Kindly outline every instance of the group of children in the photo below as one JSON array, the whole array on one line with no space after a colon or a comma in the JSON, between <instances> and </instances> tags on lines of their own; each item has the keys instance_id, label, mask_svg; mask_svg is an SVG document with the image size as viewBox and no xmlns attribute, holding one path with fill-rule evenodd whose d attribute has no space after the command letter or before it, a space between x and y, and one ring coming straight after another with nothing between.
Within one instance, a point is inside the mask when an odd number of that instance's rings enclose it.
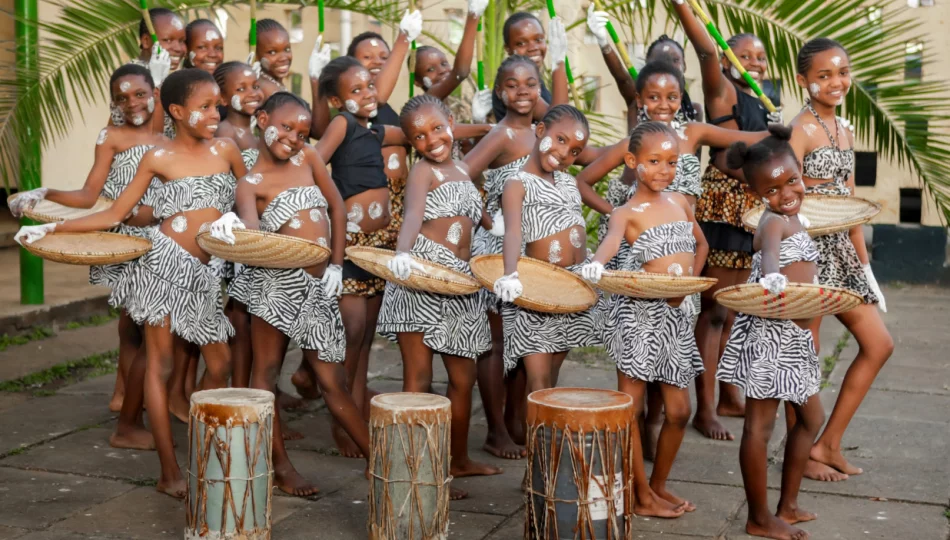
<instances>
[{"instance_id":1,"label":"group of children","mask_svg":"<svg viewBox=\"0 0 950 540\"><path fill-rule=\"evenodd\" d=\"M423 92L397 111L388 103L412 41L422 32L421 14L407 11L392 49L378 33L359 34L338 59L319 40L307 64L314 95L311 105L284 89L292 58L288 34L276 20L258 20L256 63L225 62L221 34L208 19L185 24L172 10L151 9L159 43L140 28L141 57L115 71L110 81L112 117L95 142L95 164L81 190L38 189L22 193L10 204L16 214L43 198L72 207L91 207L99 195L115 200L109 209L84 218L21 228L16 240L30 243L52 232L109 231L148 238L154 247L138 260L90 269L90 282L112 287L110 302L120 308L120 366L113 406L121 411L111 445L122 448L157 449L162 463L158 490L182 498L186 489L173 449L169 415L187 418L187 397L193 390L237 386L275 390L290 340L303 350L303 362L291 379L304 399L324 398L333 418L333 438L344 456L367 457L369 443L367 370L371 343L377 333L397 342L403 357L403 391L431 392L433 353L445 362L452 413L451 475L497 475L499 468L472 460L467 451L472 392L477 381L490 430L484 448L500 458L524 458L526 394L557 385L560 366L572 347L603 346L617 366L618 389L631 395L644 424L635 428L634 509L640 515L674 518L697 508L665 485L692 413L687 388L695 380L699 406L692 424L709 438L732 439L716 415L746 416L739 456L749 504L748 533L773 538L807 538L794 524L817 517L796 505L802 476L833 482L861 472L840 454L844 431L894 345L874 305L884 306L859 229L810 239L799 212L805 192L851 194L853 187L853 135L836 113L851 85L848 54L837 42L819 37L799 51L797 81L811 99L786 128L768 113L681 0L672 4L700 60L707 125L685 91L683 46L664 35L652 45L636 81L624 70L607 37L605 13L589 9L587 22L628 105L628 137L611 146L592 147L587 118L567 102L566 33L556 18L547 30L531 13L515 13L504 24L506 59L499 67L493 88L475 93L472 125L455 119L443 100L468 77L477 24L488 0L469 0L469 12L454 68L434 46L416 49L416 82ZM817 320L787 321L730 313L711 299L718 288L751 281L777 294L790 282L815 282L847 288L863 296L865 304L839 317L861 346L823 433ZM524 292L516 263L521 255L547 261L595 283L610 269L715 277L719 283L700 298L650 300L604 295L587 311L570 314L539 313L512 303ZM347 245L394 249L389 269L404 280L426 260L469 274L472 255L503 254L504 274L490 290L467 296L444 296L389 283L345 259ZM328 262L304 270L246 267L212 258L195 241L201 231L232 244L243 227L307 239L332 250ZM788 427L781 496L776 513L767 506L767 445L780 401L785 401ZM285 492L306 497L318 490L294 470L282 441L301 436L277 420L273 448L275 484ZM754 35L740 34L729 41L749 75L761 81L766 71L765 47ZM604 215L597 252L591 253L582 204ZM742 227L741 214L759 203L766 209L754 235ZM620 166L602 198L593 187ZM711 147L710 166L701 172L700 147ZM543 83L546 57L553 72L551 91ZM277 416L296 401L280 394ZM195 380L199 354L207 366L200 381ZM645 475L643 459L655 461L651 477ZM143 402L150 414L150 431L143 426ZM586 166L575 179L567 170L574 165ZM714 408L716 379L720 384L720 404Z\"/></svg>"}]
</instances>

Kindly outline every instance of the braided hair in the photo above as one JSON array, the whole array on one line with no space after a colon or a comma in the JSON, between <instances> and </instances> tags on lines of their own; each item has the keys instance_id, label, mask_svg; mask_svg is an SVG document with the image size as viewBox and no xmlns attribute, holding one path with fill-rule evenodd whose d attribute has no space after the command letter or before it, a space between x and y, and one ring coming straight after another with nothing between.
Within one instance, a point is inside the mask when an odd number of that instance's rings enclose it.
<instances>
[{"instance_id":1,"label":"braided hair","mask_svg":"<svg viewBox=\"0 0 950 540\"><path fill-rule=\"evenodd\" d=\"M191 95L196 87L203 83L215 84L214 78L206 71L194 68L188 68L172 72L165 80L162 85L161 98L163 108L170 116L170 105L176 105L183 106L185 102Z\"/></svg>"},{"instance_id":2,"label":"braided hair","mask_svg":"<svg viewBox=\"0 0 950 540\"><path fill-rule=\"evenodd\" d=\"M213 77L219 88L223 90L227 81L227 77L233 72L239 70L251 70L252 68L244 62L238 61L228 61L217 66L213 74Z\"/></svg>"},{"instance_id":3,"label":"braided hair","mask_svg":"<svg viewBox=\"0 0 950 540\"><path fill-rule=\"evenodd\" d=\"M756 35L752 33L741 33L732 36L728 39L726 41L730 48L736 47L742 40L749 39L758 39Z\"/></svg>"},{"instance_id":4,"label":"braided hair","mask_svg":"<svg viewBox=\"0 0 950 540\"><path fill-rule=\"evenodd\" d=\"M261 19L256 22L256 26L257 34L260 35L271 31L278 30L286 34L288 33L285 27L275 20L270 18Z\"/></svg>"},{"instance_id":5,"label":"braided hair","mask_svg":"<svg viewBox=\"0 0 950 540\"><path fill-rule=\"evenodd\" d=\"M270 114L276 110L286 105L294 105L305 109L308 114L310 114L310 105L304 100L298 96L290 92L284 91L279 91L270 95L258 108L254 114L256 115L261 112L266 112Z\"/></svg>"},{"instance_id":6,"label":"braided hair","mask_svg":"<svg viewBox=\"0 0 950 540\"><path fill-rule=\"evenodd\" d=\"M548 109L541 121L549 129L553 124L567 118L575 121L581 124L586 132L590 133L589 123L585 115L579 110L573 106L565 104L561 104Z\"/></svg>"},{"instance_id":7,"label":"braided hair","mask_svg":"<svg viewBox=\"0 0 950 540\"><path fill-rule=\"evenodd\" d=\"M209 26L217 32L219 36L221 35L216 25L210 19L196 19L185 25L185 40L186 46L190 52L192 38L199 27ZM187 55L184 60L183 64L185 68L190 68L195 67L192 63L189 55Z\"/></svg>"},{"instance_id":8,"label":"braided hair","mask_svg":"<svg viewBox=\"0 0 950 540\"><path fill-rule=\"evenodd\" d=\"M640 122L630 133L628 147L628 151L632 153L638 152L642 145L643 138L647 135L656 134L663 134L676 141L677 136L673 129L665 122L657 121Z\"/></svg>"},{"instance_id":9,"label":"braided hair","mask_svg":"<svg viewBox=\"0 0 950 540\"><path fill-rule=\"evenodd\" d=\"M510 47L511 45L509 38L510 31L513 26L525 20L529 20L530 19L536 21L543 28L543 26L537 16L528 12L516 12L507 18L503 26L503 35L504 45Z\"/></svg>"},{"instance_id":10,"label":"braided hair","mask_svg":"<svg viewBox=\"0 0 950 540\"><path fill-rule=\"evenodd\" d=\"M781 124L773 123L768 128L770 135L759 142L751 145L741 142L733 143L728 149L726 155L726 165L733 169L741 169L747 182L752 184L758 176L754 172L762 165L779 157L790 156L797 162L797 158L794 151L789 142L792 135L792 128Z\"/></svg>"},{"instance_id":11,"label":"braided hair","mask_svg":"<svg viewBox=\"0 0 950 540\"><path fill-rule=\"evenodd\" d=\"M797 58L797 73L804 75L811 67L814 56L822 52L834 49L841 49L847 57L847 50L838 42L829 38L820 37L810 40L804 44L798 53Z\"/></svg>"},{"instance_id":12,"label":"braided hair","mask_svg":"<svg viewBox=\"0 0 950 540\"><path fill-rule=\"evenodd\" d=\"M679 42L665 34L663 34L648 47L646 56L648 64L655 62L666 62L670 64L674 63L671 53L658 49L660 45L668 46L670 44L678 49L681 57L685 60L685 52L683 46ZM699 115L695 108L687 91L685 81L681 85L681 104L678 116L682 116L685 121L699 121Z\"/></svg>"},{"instance_id":13,"label":"braided hair","mask_svg":"<svg viewBox=\"0 0 950 540\"><path fill-rule=\"evenodd\" d=\"M525 65L534 71L539 81L541 80L541 75L540 70L537 65L528 57L521 55L514 54L505 58L499 66L494 83L494 90L498 90L503 82L502 73L512 69L517 65Z\"/></svg>"},{"instance_id":14,"label":"braided hair","mask_svg":"<svg viewBox=\"0 0 950 540\"><path fill-rule=\"evenodd\" d=\"M359 44L366 40L373 39L381 42L389 48L388 44L382 36L378 33L369 31L359 34L353 38L347 49L346 55L349 56L354 57Z\"/></svg>"},{"instance_id":15,"label":"braided hair","mask_svg":"<svg viewBox=\"0 0 950 540\"><path fill-rule=\"evenodd\" d=\"M667 44L671 44L679 49L681 55L685 57L685 51L682 45L674 39L665 34L663 34L653 42L649 46L646 52L646 57L649 62L652 55L656 52L656 48L660 45ZM661 52L657 53L661 55Z\"/></svg>"},{"instance_id":16,"label":"braided hair","mask_svg":"<svg viewBox=\"0 0 950 540\"><path fill-rule=\"evenodd\" d=\"M140 76L144 79L148 86L154 89L154 81L149 69L141 65L129 63L130 64L125 64L116 69L111 75L109 87L111 89L120 78L127 76Z\"/></svg>"},{"instance_id":17,"label":"braided hair","mask_svg":"<svg viewBox=\"0 0 950 540\"><path fill-rule=\"evenodd\" d=\"M320 74L318 85L318 92L323 98L338 97L339 91L339 80L342 75L351 69L357 68L361 69L365 69L359 61L351 56L340 56L330 61Z\"/></svg>"},{"instance_id":18,"label":"braided hair","mask_svg":"<svg viewBox=\"0 0 950 540\"><path fill-rule=\"evenodd\" d=\"M430 106L435 108L447 118L452 116L451 110L448 107L442 100L428 94L423 94L414 97L407 102L403 107L400 113L399 118L400 124L404 131L408 131L407 127L412 124L412 120L419 111L426 106Z\"/></svg>"}]
</instances>

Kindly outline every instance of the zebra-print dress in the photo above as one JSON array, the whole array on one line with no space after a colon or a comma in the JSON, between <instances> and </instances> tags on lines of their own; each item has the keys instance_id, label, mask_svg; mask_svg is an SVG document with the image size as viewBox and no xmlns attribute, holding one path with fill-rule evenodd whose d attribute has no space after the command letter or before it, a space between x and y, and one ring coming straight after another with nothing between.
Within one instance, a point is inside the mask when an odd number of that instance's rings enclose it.
<instances>
[{"instance_id":1,"label":"zebra-print dress","mask_svg":"<svg viewBox=\"0 0 950 540\"><path fill-rule=\"evenodd\" d=\"M650 382L659 382L683 388L704 371L692 328L691 315L678 307L671 307L665 299L642 299L613 294L608 301L604 337L605 347L621 373L630 378ZM659 225L642 232L622 258L620 269L626 271L642 271L643 265L652 260L678 253L695 253L696 241L692 233L692 222L678 221Z\"/></svg>"},{"instance_id":2,"label":"zebra-print dress","mask_svg":"<svg viewBox=\"0 0 950 540\"><path fill-rule=\"evenodd\" d=\"M395 342L398 332L418 332L423 334L423 342L435 352L474 359L491 346L484 296L480 293L463 296L448 296L412 289L388 281L386 287L377 327L377 332ZM423 221L445 218L465 217L478 224L482 213L482 200L476 187L469 181L450 181L440 185L427 194ZM440 264L471 276L469 262L460 259L443 245L419 234L409 253L413 256ZM451 225L446 241L458 241L453 229L461 230L461 222Z\"/></svg>"},{"instance_id":3,"label":"zebra-print dress","mask_svg":"<svg viewBox=\"0 0 950 540\"><path fill-rule=\"evenodd\" d=\"M337 299L328 296L322 280L301 269L277 269L247 266L237 274L228 289L229 296L246 305L248 313L260 318L292 339L303 349L318 351L321 361L337 363L344 361L345 334ZM328 219L325 212L327 202L318 186L288 188L276 196L268 205L260 216L260 231L276 232L288 221L292 229L295 222L306 220L317 222ZM321 237L316 241L326 247L326 240Z\"/></svg>"},{"instance_id":4,"label":"zebra-print dress","mask_svg":"<svg viewBox=\"0 0 950 540\"><path fill-rule=\"evenodd\" d=\"M801 328L790 320L768 319L738 312L716 374L717 380L738 386L744 390L747 397L755 399L779 399L801 404L820 390L821 370L811 332ZM780 247L780 267L801 261L817 262L820 256L815 243L804 230L782 240ZM761 251L754 254L752 261L752 270L748 283L757 283L762 276Z\"/></svg>"},{"instance_id":5,"label":"zebra-print dress","mask_svg":"<svg viewBox=\"0 0 950 540\"><path fill-rule=\"evenodd\" d=\"M515 368L519 360L530 354L566 352L573 348L602 345L604 318L603 300L598 293L598 302L591 308L583 312L567 314L544 313L522 308L512 303L503 303L502 310L504 337L504 360L506 372ZM507 182L522 181L525 191L521 222L523 237L521 251L524 255L525 245L571 228L584 230L585 222L581 210L581 200L575 178L568 173L554 172L555 184L522 170L509 178ZM584 262L564 268L576 274L591 258L589 251ZM550 262L555 263L561 248L552 241ZM570 236L573 247L581 247L583 240L580 234Z\"/></svg>"},{"instance_id":6,"label":"zebra-print dress","mask_svg":"<svg viewBox=\"0 0 950 540\"><path fill-rule=\"evenodd\" d=\"M242 271L243 265L234 262L221 259L215 256L210 257L209 265L219 277L229 283L234 279L236 275ZM259 151L255 148L250 148L241 151L242 160L248 172L255 165L259 155Z\"/></svg>"},{"instance_id":7,"label":"zebra-print dress","mask_svg":"<svg viewBox=\"0 0 950 540\"><path fill-rule=\"evenodd\" d=\"M847 230L833 233L814 238L820 257L818 264L820 284L846 288L861 296L866 304L874 304L881 301L871 290L855 248ZM803 160L803 176L815 179L824 179L828 181L819 185L806 188L806 193L852 196L851 190L845 183L854 170L855 158L853 149L841 150L825 125L821 124L833 146L824 146L806 154Z\"/></svg>"},{"instance_id":8,"label":"zebra-print dress","mask_svg":"<svg viewBox=\"0 0 950 540\"><path fill-rule=\"evenodd\" d=\"M141 257L130 262L114 287L109 301L114 307L122 306L137 324L163 325L166 317L169 319L171 332L192 343L199 345L226 341L235 331L223 312L220 279L210 266L204 264L156 227L145 229L144 237L152 241L152 249ZM156 218L163 220L171 219L171 226L177 232L193 231L197 235L200 223L189 223L186 213L211 207L224 214L233 207L235 188L235 177L229 172L205 176L195 176L164 182L155 195L153 206Z\"/></svg>"},{"instance_id":9,"label":"zebra-print dress","mask_svg":"<svg viewBox=\"0 0 950 540\"><path fill-rule=\"evenodd\" d=\"M129 184L134 177L141 159L153 146L149 145L136 145L115 155L100 195L111 200L116 200ZM114 287L129 262L115 264L95 266L89 266L89 284ZM157 178L153 178L142 199L132 210L132 216L136 215L142 206L152 206L155 193L161 188L161 183ZM143 236L144 228L121 224L108 232L136 236Z\"/></svg>"}]
</instances>

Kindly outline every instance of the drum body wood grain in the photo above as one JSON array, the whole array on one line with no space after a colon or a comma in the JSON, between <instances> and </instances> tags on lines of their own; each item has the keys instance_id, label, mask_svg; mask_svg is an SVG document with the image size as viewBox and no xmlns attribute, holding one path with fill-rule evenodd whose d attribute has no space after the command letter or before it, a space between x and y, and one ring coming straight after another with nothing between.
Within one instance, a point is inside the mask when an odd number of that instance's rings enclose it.
<instances>
[{"instance_id":1,"label":"drum body wood grain","mask_svg":"<svg viewBox=\"0 0 950 540\"><path fill-rule=\"evenodd\" d=\"M368 533L370 540L440 540L446 538L448 532L449 504L450 427L451 419L450 401L446 397L420 393L394 393L375 396L371 401L370 422L371 440L369 462L372 474L370 483Z\"/></svg>"},{"instance_id":2,"label":"drum body wood grain","mask_svg":"<svg viewBox=\"0 0 950 540\"><path fill-rule=\"evenodd\" d=\"M187 486L185 540L204 538L219 540L265 540L271 537L271 494L273 485L272 444L272 425L274 417L274 394L264 390L231 388L196 392L191 397L189 425L189 460Z\"/></svg>"},{"instance_id":3,"label":"drum body wood grain","mask_svg":"<svg viewBox=\"0 0 950 540\"><path fill-rule=\"evenodd\" d=\"M527 418L528 428L527 450L525 538L544 540L576 539L591 540L615 540L632 538L632 490L630 424L633 420L633 399L621 392L582 388L553 388L534 392L528 398Z\"/></svg>"}]
</instances>

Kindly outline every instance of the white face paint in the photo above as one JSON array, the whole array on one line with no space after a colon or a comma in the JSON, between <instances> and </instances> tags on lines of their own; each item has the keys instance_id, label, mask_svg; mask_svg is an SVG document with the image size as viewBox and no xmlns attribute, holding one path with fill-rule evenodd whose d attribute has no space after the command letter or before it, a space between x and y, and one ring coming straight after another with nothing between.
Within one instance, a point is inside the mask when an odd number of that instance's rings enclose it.
<instances>
[{"instance_id":1,"label":"white face paint","mask_svg":"<svg viewBox=\"0 0 950 540\"><path fill-rule=\"evenodd\" d=\"M309 119L308 115L300 114L299 116L298 114L297 121L300 122L305 122Z\"/></svg>"},{"instance_id":2,"label":"white face paint","mask_svg":"<svg viewBox=\"0 0 950 540\"><path fill-rule=\"evenodd\" d=\"M370 76L367 70L360 70L358 73L358 78L363 81L367 83L370 79Z\"/></svg>"},{"instance_id":3,"label":"white face paint","mask_svg":"<svg viewBox=\"0 0 950 540\"><path fill-rule=\"evenodd\" d=\"M645 174L646 173L646 169L644 165L642 164L638 164L636 168L637 173L641 176Z\"/></svg>"},{"instance_id":4,"label":"white face paint","mask_svg":"<svg viewBox=\"0 0 950 540\"><path fill-rule=\"evenodd\" d=\"M553 144L552 140L549 136L545 136L540 142L539 147L540 152L546 152L550 150Z\"/></svg>"},{"instance_id":5,"label":"white face paint","mask_svg":"<svg viewBox=\"0 0 950 540\"><path fill-rule=\"evenodd\" d=\"M144 116L140 114L137 114L132 117L131 121L133 125L137 126L141 126L145 121L145 120Z\"/></svg>"},{"instance_id":6,"label":"white face paint","mask_svg":"<svg viewBox=\"0 0 950 540\"><path fill-rule=\"evenodd\" d=\"M261 183L263 179L262 174L257 173L247 175L244 179L249 183L253 185L257 185Z\"/></svg>"},{"instance_id":7,"label":"white face paint","mask_svg":"<svg viewBox=\"0 0 950 540\"><path fill-rule=\"evenodd\" d=\"M96 146L101 145L106 141L108 136L108 132L106 129L102 129L99 133L99 134L96 140Z\"/></svg>"},{"instance_id":8,"label":"white face paint","mask_svg":"<svg viewBox=\"0 0 950 540\"><path fill-rule=\"evenodd\" d=\"M269 59L267 58L261 58L260 60L260 64L263 69L268 70L269 70L271 63Z\"/></svg>"},{"instance_id":9,"label":"white face paint","mask_svg":"<svg viewBox=\"0 0 950 540\"><path fill-rule=\"evenodd\" d=\"M816 95L817 97L820 92L820 86L816 83L810 83L808 87L809 92L811 96L815 97Z\"/></svg>"},{"instance_id":10,"label":"white face paint","mask_svg":"<svg viewBox=\"0 0 950 540\"><path fill-rule=\"evenodd\" d=\"M264 136L265 144L268 146L272 145L278 138L278 129L274 126L268 126L265 131Z\"/></svg>"},{"instance_id":11,"label":"white face paint","mask_svg":"<svg viewBox=\"0 0 950 540\"><path fill-rule=\"evenodd\" d=\"M208 29L206 32L205 37L206 40L211 41L215 40L220 39L220 35L219 34L216 30L212 29Z\"/></svg>"},{"instance_id":12,"label":"white face paint","mask_svg":"<svg viewBox=\"0 0 950 540\"><path fill-rule=\"evenodd\" d=\"M817 127L813 124L803 124L802 128L805 132L807 136L812 137L815 133L817 131Z\"/></svg>"},{"instance_id":13,"label":"white face paint","mask_svg":"<svg viewBox=\"0 0 950 540\"><path fill-rule=\"evenodd\" d=\"M432 80L427 76L422 77L422 83L424 88L426 89L430 88L433 84Z\"/></svg>"},{"instance_id":14,"label":"white face paint","mask_svg":"<svg viewBox=\"0 0 950 540\"><path fill-rule=\"evenodd\" d=\"M189 51L188 55L189 61L189 62L193 64L196 56L196 53L193 51Z\"/></svg>"},{"instance_id":15,"label":"white face paint","mask_svg":"<svg viewBox=\"0 0 950 540\"><path fill-rule=\"evenodd\" d=\"M446 131L451 140L454 141L454 135L452 131L451 127L447 126L446 129Z\"/></svg>"},{"instance_id":16,"label":"white face paint","mask_svg":"<svg viewBox=\"0 0 950 540\"><path fill-rule=\"evenodd\" d=\"M662 51L664 52L668 52L671 48L669 45L665 45L662 47Z\"/></svg>"},{"instance_id":17,"label":"white face paint","mask_svg":"<svg viewBox=\"0 0 950 540\"><path fill-rule=\"evenodd\" d=\"M374 109L369 112L369 118L374 118L377 116L378 112L378 110L376 109Z\"/></svg>"},{"instance_id":18,"label":"white face paint","mask_svg":"<svg viewBox=\"0 0 950 540\"><path fill-rule=\"evenodd\" d=\"M220 89L216 84L212 89L214 95L218 96L219 94L220 96Z\"/></svg>"},{"instance_id":19,"label":"white face paint","mask_svg":"<svg viewBox=\"0 0 950 540\"><path fill-rule=\"evenodd\" d=\"M372 219L377 219L381 217L383 213L382 205L378 202L374 201L369 205L368 210L369 217Z\"/></svg>"},{"instance_id":20,"label":"white face paint","mask_svg":"<svg viewBox=\"0 0 950 540\"><path fill-rule=\"evenodd\" d=\"M502 92L501 96L501 100L503 104L507 107L509 103L509 98L507 92Z\"/></svg>"},{"instance_id":21,"label":"white face paint","mask_svg":"<svg viewBox=\"0 0 950 540\"><path fill-rule=\"evenodd\" d=\"M155 100L154 96L150 97L147 101L147 110L149 113L153 113L155 108Z\"/></svg>"},{"instance_id":22,"label":"white face paint","mask_svg":"<svg viewBox=\"0 0 950 540\"><path fill-rule=\"evenodd\" d=\"M660 76L657 81L657 85L663 88L667 85L667 78L664 76Z\"/></svg>"},{"instance_id":23,"label":"white face paint","mask_svg":"<svg viewBox=\"0 0 950 540\"><path fill-rule=\"evenodd\" d=\"M176 16L171 19L170 23L176 30L180 30L184 28L184 25L181 19Z\"/></svg>"},{"instance_id":24,"label":"white face paint","mask_svg":"<svg viewBox=\"0 0 950 540\"><path fill-rule=\"evenodd\" d=\"M128 91L131 87L131 83L127 81L124 81L119 85L120 91L124 92Z\"/></svg>"},{"instance_id":25,"label":"white face paint","mask_svg":"<svg viewBox=\"0 0 950 540\"><path fill-rule=\"evenodd\" d=\"M189 118L188 123L191 127L195 127L203 118L203 114L198 111L191 111Z\"/></svg>"},{"instance_id":26,"label":"white face paint","mask_svg":"<svg viewBox=\"0 0 950 540\"><path fill-rule=\"evenodd\" d=\"M241 96L237 94L232 96L230 103L232 108L236 111L241 112L242 110L242 103Z\"/></svg>"},{"instance_id":27,"label":"white face paint","mask_svg":"<svg viewBox=\"0 0 950 540\"><path fill-rule=\"evenodd\" d=\"M373 47L377 47L378 45L378 44L377 40L373 39L370 39L370 45Z\"/></svg>"},{"instance_id":28,"label":"white face paint","mask_svg":"<svg viewBox=\"0 0 950 540\"><path fill-rule=\"evenodd\" d=\"M579 141L583 141L586 137L583 131L581 130L576 130L574 134L576 140Z\"/></svg>"},{"instance_id":29,"label":"white face paint","mask_svg":"<svg viewBox=\"0 0 950 540\"><path fill-rule=\"evenodd\" d=\"M350 114L355 114L359 110L359 106L356 101L348 98L345 102L345 107Z\"/></svg>"},{"instance_id":30,"label":"white face paint","mask_svg":"<svg viewBox=\"0 0 950 540\"><path fill-rule=\"evenodd\" d=\"M731 67L730 68L730 72L733 78L738 80L742 78L742 76L740 72L733 66Z\"/></svg>"},{"instance_id":31,"label":"white face paint","mask_svg":"<svg viewBox=\"0 0 950 540\"><path fill-rule=\"evenodd\" d=\"M781 175L784 174L785 170L783 166L779 166L772 170L771 175L773 179L777 178Z\"/></svg>"},{"instance_id":32,"label":"white face paint","mask_svg":"<svg viewBox=\"0 0 950 540\"><path fill-rule=\"evenodd\" d=\"M840 65L841 60L841 56L833 56L830 60L832 64L836 66L836 67Z\"/></svg>"},{"instance_id":33,"label":"white face paint","mask_svg":"<svg viewBox=\"0 0 950 540\"><path fill-rule=\"evenodd\" d=\"M389 156L388 161L387 168L390 170L398 170L400 166L400 161L397 155L394 153Z\"/></svg>"},{"instance_id":34,"label":"white face paint","mask_svg":"<svg viewBox=\"0 0 950 540\"><path fill-rule=\"evenodd\" d=\"M461 239L462 234L463 230L462 226L460 222L454 222L447 231L446 240L453 245L458 245Z\"/></svg>"},{"instance_id":35,"label":"white face paint","mask_svg":"<svg viewBox=\"0 0 950 540\"><path fill-rule=\"evenodd\" d=\"M423 115L419 114L413 119L412 124L414 127L418 128L422 127L425 123L425 118Z\"/></svg>"},{"instance_id":36,"label":"white face paint","mask_svg":"<svg viewBox=\"0 0 950 540\"><path fill-rule=\"evenodd\" d=\"M253 71L249 69L245 69L243 72L243 75L247 77L253 76L254 74L254 72Z\"/></svg>"},{"instance_id":37,"label":"white face paint","mask_svg":"<svg viewBox=\"0 0 950 540\"><path fill-rule=\"evenodd\" d=\"M672 143L669 141L664 141L663 143L662 141L661 148L664 150L668 150L672 148Z\"/></svg>"},{"instance_id":38,"label":"white face paint","mask_svg":"<svg viewBox=\"0 0 950 540\"><path fill-rule=\"evenodd\" d=\"M354 223L358 223L362 221L364 214L362 205L358 203L354 203L351 207L350 211L347 214L347 221Z\"/></svg>"},{"instance_id":39,"label":"white face paint","mask_svg":"<svg viewBox=\"0 0 950 540\"><path fill-rule=\"evenodd\" d=\"M300 166L303 164L305 157L304 153L302 150L290 158L291 163L296 166Z\"/></svg>"},{"instance_id":40,"label":"white face paint","mask_svg":"<svg viewBox=\"0 0 950 540\"><path fill-rule=\"evenodd\" d=\"M512 140L515 138L515 134L513 130L510 128L506 128L506 134L509 139Z\"/></svg>"},{"instance_id":41,"label":"white face paint","mask_svg":"<svg viewBox=\"0 0 950 540\"><path fill-rule=\"evenodd\" d=\"M753 46L757 48L764 48L764 45L762 41L758 39L755 39L753 43Z\"/></svg>"}]
</instances>

